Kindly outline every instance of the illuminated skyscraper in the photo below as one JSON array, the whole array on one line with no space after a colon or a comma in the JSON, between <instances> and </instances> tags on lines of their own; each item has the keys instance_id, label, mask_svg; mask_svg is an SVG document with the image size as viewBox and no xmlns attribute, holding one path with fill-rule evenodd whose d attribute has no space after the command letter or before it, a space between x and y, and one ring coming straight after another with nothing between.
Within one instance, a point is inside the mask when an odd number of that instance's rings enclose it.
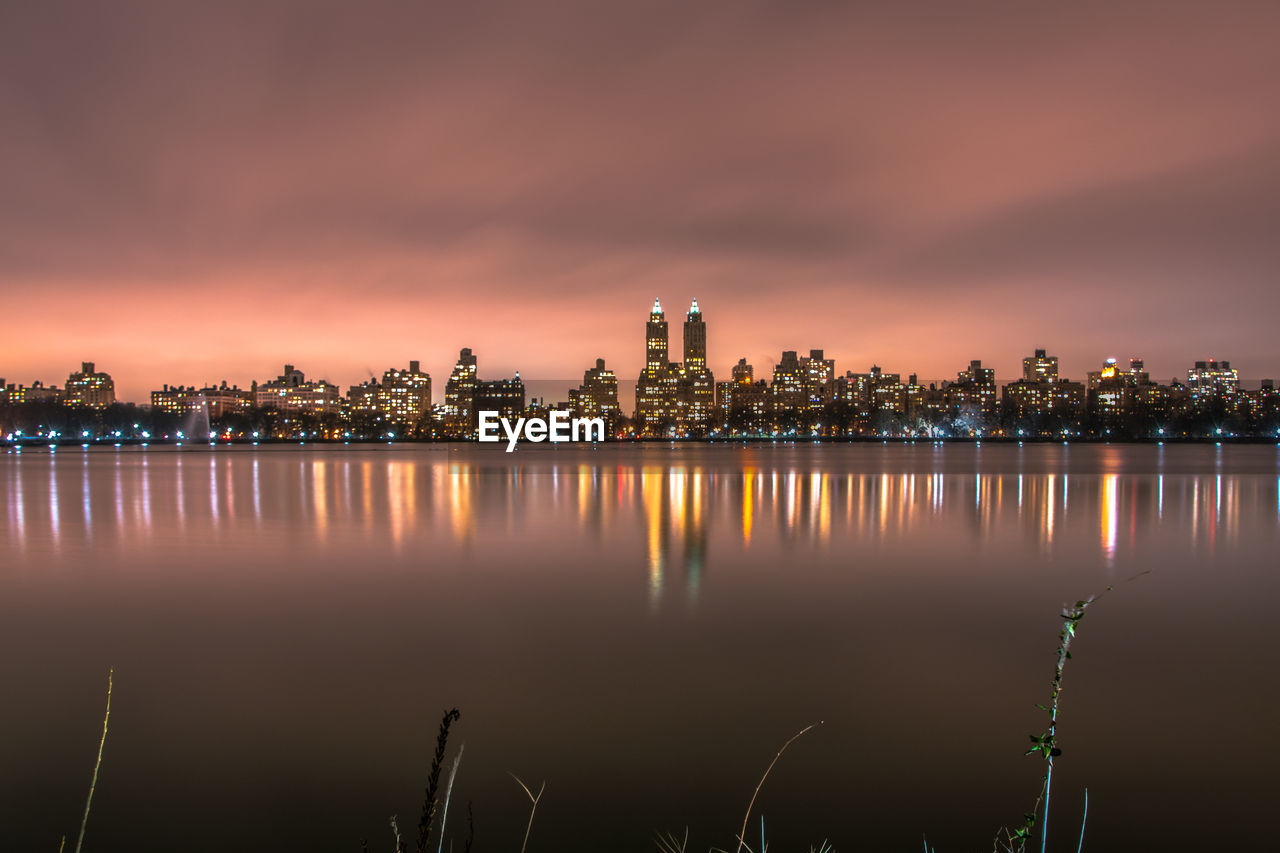
<instances>
[{"instance_id":1,"label":"illuminated skyscraper","mask_svg":"<svg viewBox=\"0 0 1280 853\"><path fill-rule=\"evenodd\" d=\"M707 365L707 352L706 325L695 297L690 309L686 316L683 335L684 365L685 370L705 370Z\"/></svg>"},{"instance_id":2,"label":"illuminated skyscraper","mask_svg":"<svg viewBox=\"0 0 1280 853\"><path fill-rule=\"evenodd\" d=\"M653 371L659 371L669 367L668 337L668 326L659 301L656 297L655 302L646 326L646 370Z\"/></svg>"},{"instance_id":3,"label":"illuminated skyscraper","mask_svg":"<svg viewBox=\"0 0 1280 853\"><path fill-rule=\"evenodd\" d=\"M419 361L410 361L408 369L388 369L384 374L376 396L376 409L389 422L397 424L414 424L431 411L431 378L429 374L421 371Z\"/></svg>"},{"instance_id":4,"label":"illuminated skyscraper","mask_svg":"<svg viewBox=\"0 0 1280 853\"><path fill-rule=\"evenodd\" d=\"M834 359L825 359L823 349L811 349L809 356L799 359L801 367L804 392L803 410L809 414L817 413L822 407L828 384L834 379Z\"/></svg>"},{"instance_id":5,"label":"illuminated skyscraper","mask_svg":"<svg viewBox=\"0 0 1280 853\"><path fill-rule=\"evenodd\" d=\"M1193 368L1187 370L1187 383L1195 400L1207 397L1228 397L1235 394L1239 387L1238 371L1230 366L1230 362L1210 359L1206 361L1196 361Z\"/></svg>"},{"instance_id":6,"label":"illuminated skyscraper","mask_svg":"<svg viewBox=\"0 0 1280 853\"><path fill-rule=\"evenodd\" d=\"M694 434L702 432L708 428L714 406L715 392L714 377L707 367L707 335L705 322L695 297L686 318L683 331L684 362L678 373L678 427L683 434Z\"/></svg>"},{"instance_id":7,"label":"illuminated skyscraper","mask_svg":"<svg viewBox=\"0 0 1280 853\"><path fill-rule=\"evenodd\" d=\"M470 348L462 348L458 359L446 383L444 404L442 412L445 418L465 423L471 421L474 410L474 401L477 384L477 359Z\"/></svg>"},{"instance_id":8,"label":"illuminated skyscraper","mask_svg":"<svg viewBox=\"0 0 1280 853\"><path fill-rule=\"evenodd\" d=\"M771 389L772 403L775 413L799 412L804 408L805 398L805 382L806 372L799 359L796 351L784 351L780 361L774 368Z\"/></svg>"},{"instance_id":9,"label":"illuminated skyscraper","mask_svg":"<svg viewBox=\"0 0 1280 853\"><path fill-rule=\"evenodd\" d=\"M637 427L643 435L667 435L676 425L676 406L677 372L669 362L668 349L668 326L659 301L656 298L646 326L646 364L639 377L636 390L636 413Z\"/></svg>"},{"instance_id":10,"label":"illuminated skyscraper","mask_svg":"<svg viewBox=\"0 0 1280 853\"><path fill-rule=\"evenodd\" d=\"M617 378L613 371L606 368L605 359L596 359L595 367L585 370L583 382L576 393L571 392L571 401L576 417L597 417L614 418L619 412Z\"/></svg>"}]
</instances>

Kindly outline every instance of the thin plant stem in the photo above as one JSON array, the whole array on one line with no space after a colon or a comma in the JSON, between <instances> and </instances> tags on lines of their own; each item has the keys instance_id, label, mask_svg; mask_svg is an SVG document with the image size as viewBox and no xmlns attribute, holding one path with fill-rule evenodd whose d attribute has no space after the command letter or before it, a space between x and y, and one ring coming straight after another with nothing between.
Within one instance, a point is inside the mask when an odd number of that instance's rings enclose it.
<instances>
[{"instance_id":1,"label":"thin plant stem","mask_svg":"<svg viewBox=\"0 0 1280 853\"><path fill-rule=\"evenodd\" d=\"M419 824L416 848L417 853L427 853L429 846L429 837L436 813L438 793L438 782L444 759L449 731L451 724L460 718L460 713L457 707L444 712L438 733L436 747L431 765Z\"/></svg>"},{"instance_id":2,"label":"thin plant stem","mask_svg":"<svg viewBox=\"0 0 1280 853\"><path fill-rule=\"evenodd\" d=\"M1081 853L1083 846L1083 840L1087 818L1088 804L1088 793L1087 786L1084 790L1084 807L1082 815L1080 832L1077 853Z\"/></svg>"},{"instance_id":3,"label":"thin plant stem","mask_svg":"<svg viewBox=\"0 0 1280 853\"><path fill-rule=\"evenodd\" d=\"M75 853L80 853L86 830L87 822L101 764L108 728L113 681L113 669L109 669L106 708L103 721L103 729L96 761L87 797L79 835L75 848Z\"/></svg>"},{"instance_id":4,"label":"thin plant stem","mask_svg":"<svg viewBox=\"0 0 1280 853\"><path fill-rule=\"evenodd\" d=\"M739 845L736 853L740 853L745 845L745 834L751 811L765 780L782 754L795 740L817 726L822 725L823 721L804 727L786 741L770 763L755 789L747 808L742 828L738 836Z\"/></svg>"},{"instance_id":5,"label":"thin plant stem","mask_svg":"<svg viewBox=\"0 0 1280 853\"><path fill-rule=\"evenodd\" d=\"M404 846L401 834L398 826L397 815L392 815L389 820L390 827L393 833L395 844L395 853L404 853Z\"/></svg>"},{"instance_id":6,"label":"thin plant stem","mask_svg":"<svg viewBox=\"0 0 1280 853\"><path fill-rule=\"evenodd\" d=\"M524 782L517 776L509 771L509 773L517 782L529 797L532 801L532 805L530 815L521 849L521 853L525 853L530 832L536 808L545 789L545 781L543 782L537 795L535 796Z\"/></svg>"},{"instance_id":7,"label":"thin plant stem","mask_svg":"<svg viewBox=\"0 0 1280 853\"><path fill-rule=\"evenodd\" d=\"M440 830L440 839L438 843L438 853L441 853L443 845L444 834L447 818L448 809L455 778L465 745L465 743L462 743L452 763L450 772L446 786L446 790L444 802L441 815Z\"/></svg>"},{"instance_id":8,"label":"thin plant stem","mask_svg":"<svg viewBox=\"0 0 1280 853\"><path fill-rule=\"evenodd\" d=\"M686 827L683 839L678 843L673 833L667 833L666 835L658 834L655 839L655 843L660 853L685 853L687 846L689 829Z\"/></svg>"}]
</instances>

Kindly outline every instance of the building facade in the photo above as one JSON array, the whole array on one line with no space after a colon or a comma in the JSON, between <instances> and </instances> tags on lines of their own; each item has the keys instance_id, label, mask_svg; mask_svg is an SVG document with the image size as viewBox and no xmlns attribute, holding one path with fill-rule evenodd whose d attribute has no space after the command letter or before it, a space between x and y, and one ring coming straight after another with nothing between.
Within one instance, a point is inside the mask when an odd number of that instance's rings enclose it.
<instances>
[{"instance_id":1,"label":"building facade","mask_svg":"<svg viewBox=\"0 0 1280 853\"><path fill-rule=\"evenodd\" d=\"M583 381L576 393L570 392L571 409L576 417L604 417L607 423L613 423L618 417L620 410L618 399L618 382L614 372L606 367L604 358L597 358L594 367L584 371Z\"/></svg>"},{"instance_id":2,"label":"building facade","mask_svg":"<svg viewBox=\"0 0 1280 853\"><path fill-rule=\"evenodd\" d=\"M342 412L343 401L337 386L323 380L308 381L303 372L290 364L285 364L283 373L274 380L256 385L253 390L255 406L291 413L332 414Z\"/></svg>"},{"instance_id":3,"label":"building facade","mask_svg":"<svg viewBox=\"0 0 1280 853\"><path fill-rule=\"evenodd\" d=\"M83 362L80 371L70 374L63 390L63 401L68 405L100 409L106 408L116 402L114 383L109 374L96 371L94 362Z\"/></svg>"}]
</instances>

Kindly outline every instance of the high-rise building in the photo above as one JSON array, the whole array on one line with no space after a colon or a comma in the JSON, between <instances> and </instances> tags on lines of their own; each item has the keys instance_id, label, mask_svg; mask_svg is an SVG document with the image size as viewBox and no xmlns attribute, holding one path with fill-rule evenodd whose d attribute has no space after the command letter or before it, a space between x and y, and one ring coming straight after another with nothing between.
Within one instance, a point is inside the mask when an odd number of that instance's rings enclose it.
<instances>
[{"instance_id":1,"label":"high-rise building","mask_svg":"<svg viewBox=\"0 0 1280 853\"><path fill-rule=\"evenodd\" d=\"M696 299L694 298L684 324L683 340L684 366L686 370L705 370L707 366L707 346L706 325Z\"/></svg>"},{"instance_id":2,"label":"high-rise building","mask_svg":"<svg viewBox=\"0 0 1280 853\"><path fill-rule=\"evenodd\" d=\"M1108 358L1104 362L1100 370L1087 372L1087 385L1090 391L1095 390L1101 386L1105 380L1117 380L1122 378L1124 374L1118 366L1116 358Z\"/></svg>"},{"instance_id":3,"label":"high-rise building","mask_svg":"<svg viewBox=\"0 0 1280 853\"><path fill-rule=\"evenodd\" d=\"M694 434L705 431L709 426L714 405L715 386L713 374L707 367L707 335L705 322L695 297L686 318L683 331L684 363L678 371L677 412L678 427L683 435Z\"/></svg>"},{"instance_id":4,"label":"high-rise building","mask_svg":"<svg viewBox=\"0 0 1280 853\"><path fill-rule=\"evenodd\" d=\"M646 325L646 362L637 382L636 395L636 419L639 432L645 435L666 435L677 426L677 388L678 372L668 359L668 326L659 300L655 299L654 305Z\"/></svg>"},{"instance_id":5,"label":"high-rise building","mask_svg":"<svg viewBox=\"0 0 1280 853\"><path fill-rule=\"evenodd\" d=\"M754 401L758 394L743 394L738 388L746 388L754 384L754 373L753 366L747 363L746 358L741 358L731 369L732 381L716 382L716 412L715 419L718 425L730 428L735 434L747 431L746 417L743 407L748 405L748 396ZM768 412L768 383L763 383L765 391L760 401L763 405L762 416Z\"/></svg>"},{"instance_id":6,"label":"high-rise building","mask_svg":"<svg viewBox=\"0 0 1280 853\"><path fill-rule=\"evenodd\" d=\"M1269 433L1280 431L1280 395L1277 391L1274 380L1267 378L1261 380L1259 389L1241 392L1244 401L1244 405L1255 431L1265 431Z\"/></svg>"},{"instance_id":7,"label":"high-rise building","mask_svg":"<svg viewBox=\"0 0 1280 853\"><path fill-rule=\"evenodd\" d=\"M1219 361L1210 359L1205 361L1196 361L1193 368L1187 370L1187 381L1193 400L1216 397L1225 398L1233 395L1239 390L1239 379L1237 370L1232 368L1229 361Z\"/></svg>"},{"instance_id":8,"label":"high-rise building","mask_svg":"<svg viewBox=\"0 0 1280 853\"><path fill-rule=\"evenodd\" d=\"M477 359L470 348L463 348L446 384L444 403L436 411L443 422L444 434L453 438L467 438L475 436L480 411L497 411L499 416L514 419L523 416L526 408L524 384L518 372L514 378L482 381L477 377Z\"/></svg>"},{"instance_id":9,"label":"high-rise building","mask_svg":"<svg viewBox=\"0 0 1280 853\"><path fill-rule=\"evenodd\" d=\"M798 412L804 408L805 396L804 389L805 371L795 350L782 350L782 360L773 366L773 383L771 387L772 405L774 414L785 414L785 412Z\"/></svg>"},{"instance_id":10,"label":"high-rise building","mask_svg":"<svg viewBox=\"0 0 1280 853\"><path fill-rule=\"evenodd\" d=\"M807 372L797 356L797 351L783 351L780 362L773 368L773 379L771 387L772 406L775 413L797 413L803 410L806 401L805 382Z\"/></svg>"},{"instance_id":11,"label":"high-rise building","mask_svg":"<svg viewBox=\"0 0 1280 853\"><path fill-rule=\"evenodd\" d=\"M114 383L110 375L104 372L96 372L94 362L84 362L80 372L70 374L64 387L63 400L67 405L82 406L99 409L108 407L116 402Z\"/></svg>"},{"instance_id":12,"label":"high-rise building","mask_svg":"<svg viewBox=\"0 0 1280 853\"><path fill-rule=\"evenodd\" d=\"M867 373L855 373L847 370L844 377L828 383L828 398L851 404L860 417L869 417L877 412L906 413L906 389L901 382L900 374L886 373L877 365L872 365Z\"/></svg>"},{"instance_id":13,"label":"high-rise building","mask_svg":"<svg viewBox=\"0 0 1280 853\"><path fill-rule=\"evenodd\" d=\"M431 376L420 369L420 361L410 360L408 369L389 369L384 372L382 381L376 392L376 409L388 422L399 424L414 424L431 411Z\"/></svg>"},{"instance_id":14,"label":"high-rise building","mask_svg":"<svg viewBox=\"0 0 1280 853\"><path fill-rule=\"evenodd\" d=\"M1107 358L1100 370L1088 372L1087 377L1089 409L1094 417L1095 425L1104 435L1124 423L1135 424L1141 419L1162 418L1168 414L1171 402L1171 389L1151 382L1142 359L1130 359L1128 370L1121 368L1115 358Z\"/></svg>"},{"instance_id":15,"label":"high-rise building","mask_svg":"<svg viewBox=\"0 0 1280 853\"><path fill-rule=\"evenodd\" d=\"M1056 434L1068 423L1079 417L1085 405L1086 391L1084 385L1060 377L1057 356L1047 356L1044 349L1036 349L1033 355L1023 359L1023 377L1004 386L1001 397L1003 410L1010 428L1019 434L1038 435Z\"/></svg>"},{"instance_id":16,"label":"high-rise building","mask_svg":"<svg viewBox=\"0 0 1280 853\"><path fill-rule=\"evenodd\" d=\"M668 343L668 326L659 299L655 298L654 305L646 325L646 369L653 371L664 369L670 365Z\"/></svg>"},{"instance_id":17,"label":"high-rise building","mask_svg":"<svg viewBox=\"0 0 1280 853\"><path fill-rule=\"evenodd\" d=\"M834 359L824 359L824 351L820 349L811 349L808 357L799 359L801 366L803 390L804 397L802 407L806 413L811 414L821 410L829 383L834 379Z\"/></svg>"},{"instance_id":18,"label":"high-rise building","mask_svg":"<svg viewBox=\"0 0 1280 853\"><path fill-rule=\"evenodd\" d=\"M952 415L961 426L979 432L994 423L998 405L997 388L993 369L982 367L981 360L972 360L966 369L958 373L957 380L946 387L944 393L946 403Z\"/></svg>"},{"instance_id":19,"label":"high-rise building","mask_svg":"<svg viewBox=\"0 0 1280 853\"><path fill-rule=\"evenodd\" d=\"M585 371L582 384L576 392L570 391L570 400L575 417L604 417L608 420L615 418L619 412L617 375L611 370L606 368L604 359L600 358L595 361L595 366Z\"/></svg>"},{"instance_id":20,"label":"high-rise building","mask_svg":"<svg viewBox=\"0 0 1280 853\"><path fill-rule=\"evenodd\" d=\"M750 435L767 433L771 428L772 412L772 395L767 381L720 383L728 385L728 401L726 422L733 433Z\"/></svg>"},{"instance_id":21,"label":"high-rise building","mask_svg":"<svg viewBox=\"0 0 1280 853\"><path fill-rule=\"evenodd\" d=\"M1033 356L1023 358L1023 379L1027 382L1054 382L1058 380L1059 373L1058 360L1057 356L1047 356L1045 349L1035 349Z\"/></svg>"},{"instance_id":22,"label":"high-rise building","mask_svg":"<svg viewBox=\"0 0 1280 853\"><path fill-rule=\"evenodd\" d=\"M446 383L444 403L442 413L447 420L468 423L474 418L474 402L477 386L477 359L470 348L462 348L458 359Z\"/></svg>"},{"instance_id":23,"label":"high-rise building","mask_svg":"<svg viewBox=\"0 0 1280 853\"><path fill-rule=\"evenodd\" d=\"M353 414L362 413L376 416L378 412L378 397L381 387L376 377L371 377L370 379L357 385L349 386L347 393L348 407Z\"/></svg>"},{"instance_id":24,"label":"high-rise building","mask_svg":"<svg viewBox=\"0 0 1280 853\"><path fill-rule=\"evenodd\" d=\"M499 417L505 417L513 420L524 415L525 407L525 387L518 372L514 378L477 382L474 400L474 412L495 411L499 413Z\"/></svg>"},{"instance_id":25,"label":"high-rise building","mask_svg":"<svg viewBox=\"0 0 1280 853\"><path fill-rule=\"evenodd\" d=\"M1086 401L1086 390L1084 384L1060 378L1056 381L1031 381L1023 378L1004 385L1002 392L1002 403L1010 429L1023 430L1028 434L1054 434L1064 426L1080 416Z\"/></svg>"}]
</instances>

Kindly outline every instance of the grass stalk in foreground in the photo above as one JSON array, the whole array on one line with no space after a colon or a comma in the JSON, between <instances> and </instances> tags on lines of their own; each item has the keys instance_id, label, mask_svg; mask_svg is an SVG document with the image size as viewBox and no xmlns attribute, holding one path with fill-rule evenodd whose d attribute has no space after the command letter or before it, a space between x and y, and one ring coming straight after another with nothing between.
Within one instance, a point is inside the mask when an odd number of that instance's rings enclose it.
<instances>
[{"instance_id":1,"label":"grass stalk in foreground","mask_svg":"<svg viewBox=\"0 0 1280 853\"><path fill-rule=\"evenodd\" d=\"M545 789L545 780L541 785L538 794L535 796L527 785L518 777L513 773L509 774L514 778L532 801L532 805L526 831L521 849L521 853L525 853L530 832L536 808Z\"/></svg>"},{"instance_id":2,"label":"grass stalk in foreground","mask_svg":"<svg viewBox=\"0 0 1280 853\"><path fill-rule=\"evenodd\" d=\"M737 853L741 852L746 845L745 838L746 828L749 821L752 808L766 779L781 756L794 741L814 728L823 724L821 720L816 723L808 725L790 737L777 752L758 783L749 802L741 830L737 837L739 843Z\"/></svg>"},{"instance_id":3,"label":"grass stalk in foreground","mask_svg":"<svg viewBox=\"0 0 1280 853\"><path fill-rule=\"evenodd\" d=\"M431 766L419 822L416 849L418 853L427 853L430 835L437 808L439 779L445 755L450 726L461 717L457 707L444 712L438 733L436 747ZM397 853L403 853L403 849L399 848Z\"/></svg>"},{"instance_id":4,"label":"grass stalk in foreground","mask_svg":"<svg viewBox=\"0 0 1280 853\"><path fill-rule=\"evenodd\" d=\"M75 848L75 853L81 853L93 796L95 791L103 756L103 752L108 731L113 681L113 669L109 669L106 708L103 721L103 729L96 760L86 801L79 834Z\"/></svg>"},{"instance_id":5,"label":"grass stalk in foreground","mask_svg":"<svg viewBox=\"0 0 1280 853\"><path fill-rule=\"evenodd\" d=\"M1040 735L1029 735L1032 745L1025 754L1037 754L1044 758L1046 765L1041 792L1031 812L1025 815L1024 823L1015 830L1003 829L997 834L993 848L1000 851L1002 843L1006 853L1023 853L1038 829L1040 841L1040 853L1046 853L1054 764L1062 752L1057 739L1058 716L1065 665L1071 658L1071 645L1086 610L1115 587L1109 584L1103 592L1075 602L1074 606L1064 606L1055 667L1048 704L1036 704L1037 708L1050 714L1048 729ZM1083 848L1084 821L1087 817L1087 792L1077 853ZM1149 573L1145 570L1121 582L1126 583Z\"/></svg>"},{"instance_id":6,"label":"grass stalk in foreground","mask_svg":"<svg viewBox=\"0 0 1280 853\"><path fill-rule=\"evenodd\" d=\"M443 842L447 819L448 810L454 783L456 777L459 764L465 747L465 743L461 744L452 764L446 787L445 797L440 822L440 836L437 853L442 853Z\"/></svg>"}]
</instances>

